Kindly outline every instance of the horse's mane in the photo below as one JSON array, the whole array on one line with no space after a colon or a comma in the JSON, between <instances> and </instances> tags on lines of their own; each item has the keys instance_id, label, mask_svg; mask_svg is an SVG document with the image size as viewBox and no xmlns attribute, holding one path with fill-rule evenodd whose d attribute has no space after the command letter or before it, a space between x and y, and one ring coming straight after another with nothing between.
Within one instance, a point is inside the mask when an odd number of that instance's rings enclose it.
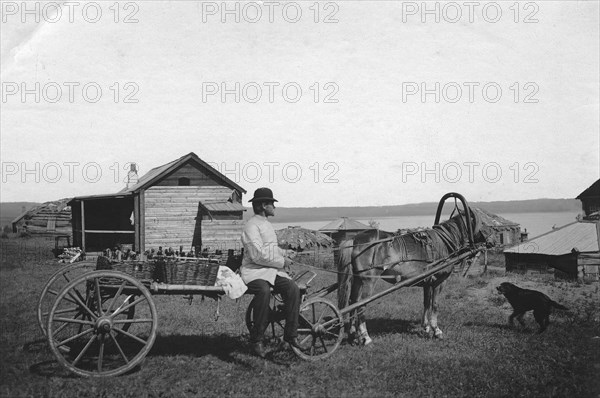
<instances>
[{"instance_id":1,"label":"horse's mane","mask_svg":"<svg viewBox=\"0 0 600 398\"><path fill-rule=\"evenodd\" d=\"M459 209L457 209L457 214L449 219L433 226L432 230L439 234L442 239L452 251L456 250L462 246L468 238L468 228L465 222L465 213ZM478 215L473 210L469 209L472 219L472 230L474 235L479 229L480 221Z\"/></svg>"}]
</instances>

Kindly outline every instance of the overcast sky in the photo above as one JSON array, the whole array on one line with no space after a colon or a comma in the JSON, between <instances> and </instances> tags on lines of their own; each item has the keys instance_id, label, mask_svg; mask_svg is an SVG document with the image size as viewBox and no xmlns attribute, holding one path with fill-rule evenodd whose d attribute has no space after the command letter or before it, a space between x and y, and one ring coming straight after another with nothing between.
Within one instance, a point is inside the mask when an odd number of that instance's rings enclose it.
<instances>
[{"instance_id":1,"label":"overcast sky","mask_svg":"<svg viewBox=\"0 0 600 398\"><path fill-rule=\"evenodd\" d=\"M192 152L214 165L251 194L259 186L271 186L282 207L387 205L437 201L445 192L458 191L472 201L575 197L600 177L599 108L599 5L598 1L468 2L229 2L216 2L166 1L29 3L2 1L1 75L2 85L1 119L2 201L46 201L66 197L117 192L123 187L129 161L137 163L141 173Z\"/></svg>"}]
</instances>

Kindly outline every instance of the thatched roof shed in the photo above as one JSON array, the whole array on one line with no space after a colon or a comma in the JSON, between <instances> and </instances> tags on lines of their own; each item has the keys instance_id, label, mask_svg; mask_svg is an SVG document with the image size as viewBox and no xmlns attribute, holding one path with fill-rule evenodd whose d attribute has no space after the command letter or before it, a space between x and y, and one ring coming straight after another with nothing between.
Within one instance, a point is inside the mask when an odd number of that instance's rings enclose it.
<instances>
[{"instance_id":1,"label":"thatched roof shed","mask_svg":"<svg viewBox=\"0 0 600 398\"><path fill-rule=\"evenodd\" d=\"M276 231L279 246L286 249L299 250L329 248L334 245L333 239L326 235L317 231L294 226L282 229Z\"/></svg>"}]
</instances>

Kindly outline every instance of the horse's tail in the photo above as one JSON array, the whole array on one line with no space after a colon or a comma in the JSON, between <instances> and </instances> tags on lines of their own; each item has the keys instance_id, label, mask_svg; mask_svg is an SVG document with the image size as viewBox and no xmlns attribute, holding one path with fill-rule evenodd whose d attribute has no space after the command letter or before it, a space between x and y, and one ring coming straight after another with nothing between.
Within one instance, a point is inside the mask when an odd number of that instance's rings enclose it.
<instances>
[{"instance_id":1,"label":"horse's tail","mask_svg":"<svg viewBox=\"0 0 600 398\"><path fill-rule=\"evenodd\" d=\"M341 242L339 246L339 255L337 267L338 271L338 308L341 309L349 305L349 301L351 292L351 287L353 278L352 271L352 262L353 240L349 239Z\"/></svg>"}]
</instances>

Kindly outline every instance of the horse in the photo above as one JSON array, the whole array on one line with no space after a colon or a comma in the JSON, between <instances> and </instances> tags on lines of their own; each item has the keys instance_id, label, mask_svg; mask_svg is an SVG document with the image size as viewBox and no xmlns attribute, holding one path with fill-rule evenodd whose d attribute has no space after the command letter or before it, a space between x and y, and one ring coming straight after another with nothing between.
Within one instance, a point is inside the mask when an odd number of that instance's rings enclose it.
<instances>
[{"instance_id":1,"label":"horse","mask_svg":"<svg viewBox=\"0 0 600 398\"><path fill-rule=\"evenodd\" d=\"M455 216L429 229L398 234L394 234L378 230L366 230L359 233L352 239L341 242L338 264L338 305L340 309L371 296L378 278L393 283L419 275L427 271L430 263L447 257L458 250L469 246L465 212L459 210ZM422 319L423 332L430 337L443 338L443 331L438 327L437 316L438 308L437 299L447 278L453 273L454 264L438 272L415 285L423 287L424 297L424 307ZM357 340L359 344L366 345L372 342L367 330L364 313L365 306L350 312L350 320L355 319L355 323L349 322L345 326L351 343ZM483 243L492 244L489 240L493 234L492 229L481 224L479 215L470 210L474 243Z\"/></svg>"}]
</instances>

